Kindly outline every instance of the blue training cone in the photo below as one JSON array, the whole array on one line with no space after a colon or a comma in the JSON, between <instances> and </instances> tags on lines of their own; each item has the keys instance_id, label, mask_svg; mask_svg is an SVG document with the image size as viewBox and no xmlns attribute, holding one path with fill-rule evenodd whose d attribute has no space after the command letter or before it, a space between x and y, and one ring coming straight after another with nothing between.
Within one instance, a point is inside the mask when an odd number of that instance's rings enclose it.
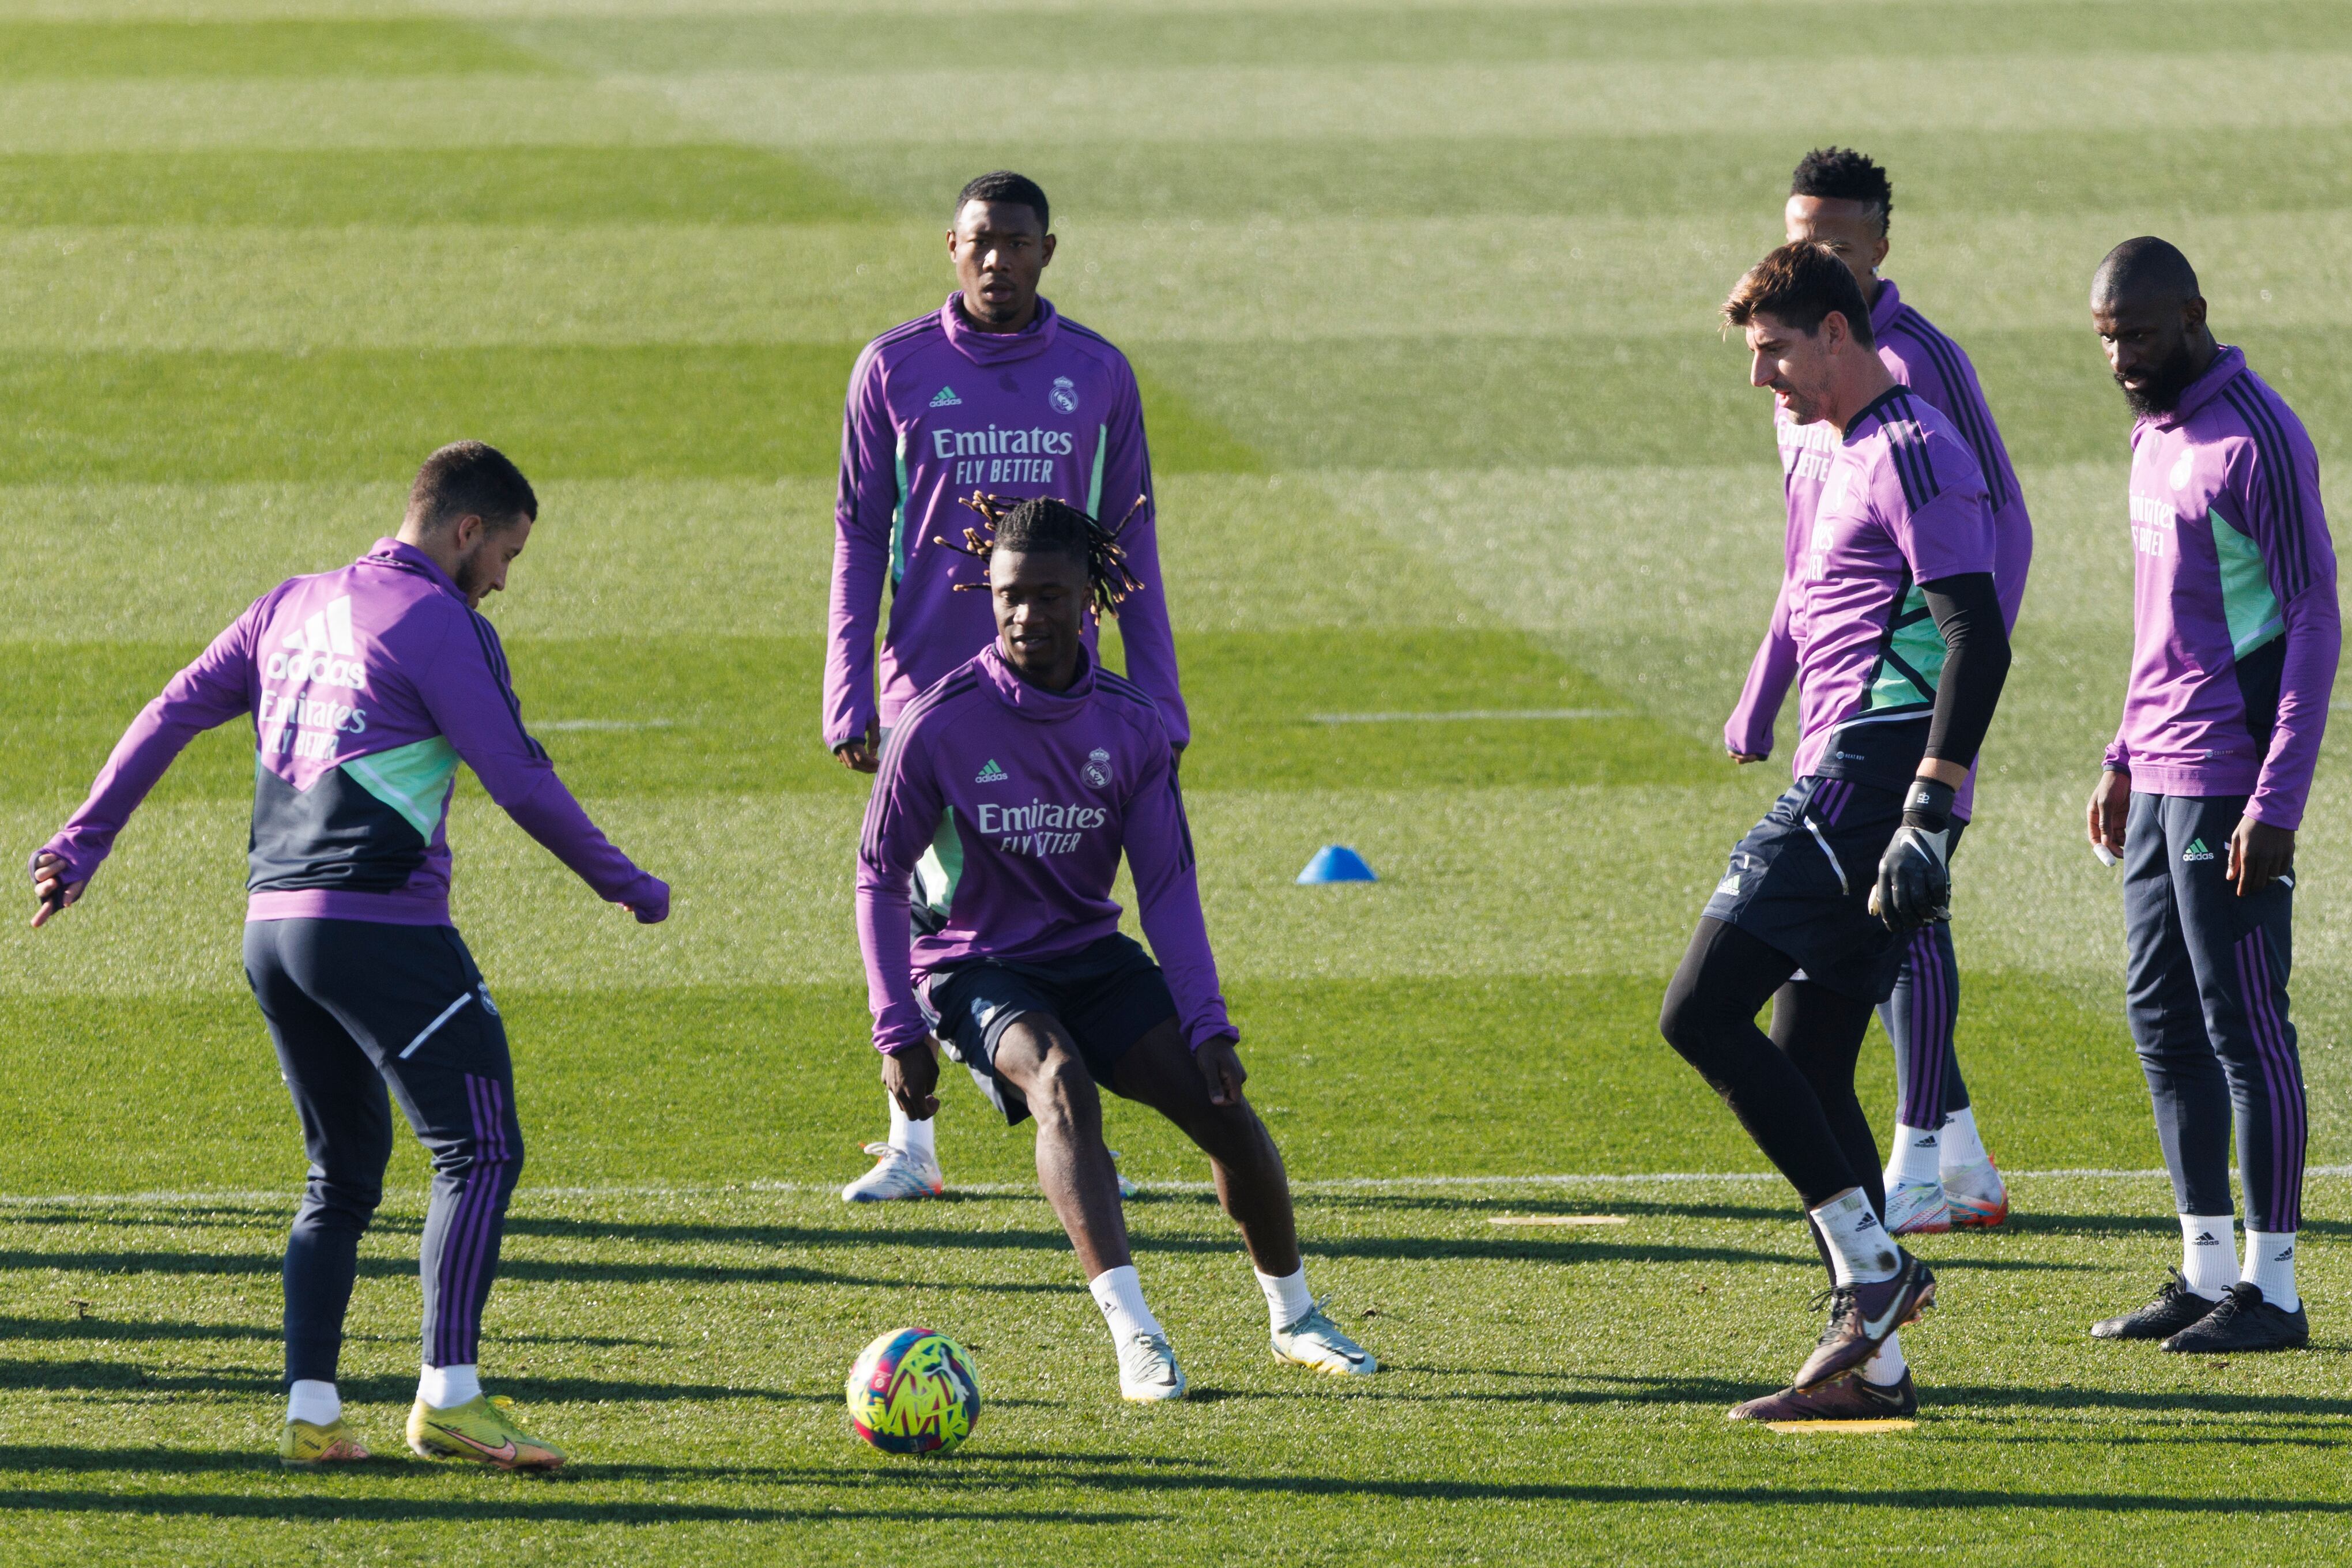
<instances>
[{"instance_id":1,"label":"blue training cone","mask_svg":"<svg viewBox=\"0 0 2352 1568\"><path fill-rule=\"evenodd\" d=\"M1328 845L1318 850L1296 879L1298 886L1349 882L1373 882L1378 879L1367 862L1352 848L1339 845Z\"/></svg>"}]
</instances>

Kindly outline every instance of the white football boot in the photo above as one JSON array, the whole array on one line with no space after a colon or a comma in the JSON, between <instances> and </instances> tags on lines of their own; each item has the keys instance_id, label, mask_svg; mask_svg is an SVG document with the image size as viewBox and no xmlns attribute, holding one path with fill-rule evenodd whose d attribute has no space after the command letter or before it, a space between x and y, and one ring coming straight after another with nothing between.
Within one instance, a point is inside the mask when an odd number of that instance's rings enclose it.
<instances>
[{"instance_id":1,"label":"white football boot","mask_svg":"<svg viewBox=\"0 0 2352 1568\"><path fill-rule=\"evenodd\" d=\"M863 1151L877 1162L866 1174L843 1187L841 1196L845 1203L869 1203L942 1196L945 1185L937 1162L921 1162L885 1142L866 1144Z\"/></svg>"},{"instance_id":2,"label":"white football boot","mask_svg":"<svg viewBox=\"0 0 2352 1568\"><path fill-rule=\"evenodd\" d=\"M1885 1228L1891 1235L1938 1234L1951 1230L1953 1219L1942 1182L1892 1181L1887 1187Z\"/></svg>"},{"instance_id":3,"label":"white football boot","mask_svg":"<svg viewBox=\"0 0 2352 1568\"><path fill-rule=\"evenodd\" d=\"M2005 1221L2011 1210L2005 1184L1990 1157L1941 1173L1952 1226L1971 1228L1998 1226Z\"/></svg>"},{"instance_id":4,"label":"white football boot","mask_svg":"<svg viewBox=\"0 0 2352 1568\"><path fill-rule=\"evenodd\" d=\"M1130 1403L1151 1403L1181 1399L1188 1390L1188 1381L1175 1361L1171 1343L1164 1334L1136 1333L1118 1345L1121 1397Z\"/></svg>"},{"instance_id":5,"label":"white football boot","mask_svg":"<svg viewBox=\"0 0 2352 1568\"><path fill-rule=\"evenodd\" d=\"M1371 1353L1343 1332L1323 1310L1330 1297L1318 1299L1306 1314L1289 1325L1272 1331L1272 1351L1276 1361L1334 1375L1367 1375L1378 1371L1378 1363Z\"/></svg>"}]
</instances>

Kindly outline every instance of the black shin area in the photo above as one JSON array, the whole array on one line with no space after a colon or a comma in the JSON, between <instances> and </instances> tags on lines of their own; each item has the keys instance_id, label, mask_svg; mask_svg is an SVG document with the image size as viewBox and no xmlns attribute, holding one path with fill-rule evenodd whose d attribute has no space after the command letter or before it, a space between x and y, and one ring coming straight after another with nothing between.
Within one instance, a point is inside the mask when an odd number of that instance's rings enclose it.
<instances>
[{"instance_id":1,"label":"black shin area","mask_svg":"<svg viewBox=\"0 0 2352 1568\"><path fill-rule=\"evenodd\" d=\"M1754 1019L1766 1002L1787 989L1797 964L1783 953L1727 922L1703 917L1662 1007L1661 1030L1668 1041L1714 1088L1769 1159L1790 1181L1811 1209L1864 1181L1800 1060L1759 1030ZM1862 1034L1858 1028L1846 1055L1846 1100L1854 1104L1851 1073ZM1862 1142L1870 1142L1865 1122ZM1869 1007L1859 1014L1866 1025Z\"/></svg>"},{"instance_id":2,"label":"black shin area","mask_svg":"<svg viewBox=\"0 0 2352 1568\"><path fill-rule=\"evenodd\" d=\"M1883 1216L1886 1207L1880 1152L1854 1087L1855 1068L1874 1006L1809 981L1792 980L1775 994L1771 1039L1805 1078L1846 1161L1875 1212Z\"/></svg>"}]
</instances>

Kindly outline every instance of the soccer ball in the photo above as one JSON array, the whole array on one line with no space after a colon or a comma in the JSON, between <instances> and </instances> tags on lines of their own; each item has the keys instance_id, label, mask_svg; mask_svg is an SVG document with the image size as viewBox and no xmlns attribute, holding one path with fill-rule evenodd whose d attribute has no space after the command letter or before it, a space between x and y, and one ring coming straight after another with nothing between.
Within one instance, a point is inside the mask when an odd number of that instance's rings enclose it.
<instances>
[{"instance_id":1,"label":"soccer ball","mask_svg":"<svg viewBox=\"0 0 2352 1568\"><path fill-rule=\"evenodd\" d=\"M954 1449L970 1435L982 1411L978 1378L968 1352L954 1341L925 1327L891 1330L870 1343L853 1364L845 1394L853 1426L859 1436L886 1452L903 1454L941 1454Z\"/></svg>"}]
</instances>

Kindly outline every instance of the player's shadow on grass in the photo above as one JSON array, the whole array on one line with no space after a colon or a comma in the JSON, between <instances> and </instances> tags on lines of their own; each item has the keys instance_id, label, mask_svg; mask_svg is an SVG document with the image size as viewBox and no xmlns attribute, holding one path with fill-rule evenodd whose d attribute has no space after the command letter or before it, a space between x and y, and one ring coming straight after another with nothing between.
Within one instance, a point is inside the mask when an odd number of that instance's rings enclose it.
<instances>
[{"instance_id":1,"label":"player's shadow on grass","mask_svg":"<svg viewBox=\"0 0 2352 1568\"><path fill-rule=\"evenodd\" d=\"M1475 1215L1600 1215L1633 1219L1654 1216L1765 1223L1800 1221L1802 1212L1792 1197L1785 1205L1745 1205L1724 1202L1668 1202L1623 1199L1612 1194L1571 1198L1539 1198L1452 1197L1413 1194L1336 1194L1307 1192L1297 1195L1297 1207L1339 1207L1397 1213L1430 1212Z\"/></svg>"},{"instance_id":2,"label":"player's shadow on grass","mask_svg":"<svg viewBox=\"0 0 2352 1568\"><path fill-rule=\"evenodd\" d=\"M278 1325L234 1324L180 1321L143 1321L110 1320L97 1317L51 1319L0 1315L0 1342L48 1341L103 1341L126 1342L233 1340L278 1342L284 1338Z\"/></svg>"},{"instance_id":3,"label":"player's shadow on grass","mask_svg":"<svg viewBox=\"0 0 2352 1568\"><path fill-rule=\"evenodd\" d=\"M571 1284L593 1281L616 1284L736 1283L899 1289L907 1282L902 1278L878 1278L784 1264L708 1264L681 1261L624 1262L595 1259L550 1259L509 1257L499 1262L500 1278ZM19 1250L0 1252L0 1270L60 1270L70 1273L210 1276L279 1276L283 1255L174 1252L44 1252ZM417 1266L413 1257L362 1256L357 1272L363 1278L415 1278ZM1066 1291L1064 1282L965 1281L956 1284L960 1290L1026 1294Z\"/></svg>"},{"instance_id":4,"label":"player's shadow on grass","mask_svg":"<svg viewBox=\"0 0 2352 1568\"><path fill-rule=\"evenodd\" d=\"M2120 1215L2016 1213L2003 1228L2016 1233L2060 1235L2092 1238L2139 1235L2173 1238L2179 1236L2179 1221L2169 1214L2124 1215ZM2352 1222L2305 1218L2301 1234L2342 1238L2352 1235Z\"/></svg>"},{"instance_id":5,"label":"player's shadow on grass","mask_svg":"<svg viewBox=\"0 0 2352 1568\"><path fill-rule=\"evenodd\" d=\"M1813 1255L1706 1245L1611 1240L1593 1236L1558 1239L1530 1237L1360 1237L1328 1239L1310 1237L1301 1238L1307 1256L1387 1261L1450 1261L1471 1260L1525 1261L1570 1265L1664 1263L1761 1263L1792 1265L1816 1262Z\"/></svg>"},{"instance_id":6,"label":"player's shadow on grass","mask_svg":"<svg viewBox=\"0 0 2352 1568\"><path fill-rule=\"evenodd\" d=\"M309 1495L275 1489L255 1494L131 1492L0 1488L0 1510L131 1514L151 1517L404 1523L440 1521L457 1524L508 1521L555 1524L784 1523L869 1521L904 1526L909 1518L905 1509L865 1509L817 1504L806 1508L578 1499L546 1490L549 1479L501 1498L399 1498L368 1494L342 1486L331 1493ZM1160 1515L1106 1510L980 1509L933 1511L926 1521L1090 1525L1160 1522ZM358 1468L366 1478L392 1479L403 1471L422 1476L432 1472L397 1461ZM338 1480L359 1482L362 1473Z\"/></svg>"},{"instance_id":7,"label":"player's shadow on grass","mask_svg":"<svg viewBox=\"0 0 2352 1568\"><path fill-rule=\"evenodd\" d=\"M178 1393L269 1396L283 1388L277 1373L253 1368L149 1368L131 1363L79 1360L41 1361L18 1359L0 1362L0 1390L103 1393ZM837 1404L839 1391L801 1392L764 1387L571 1376L539 1376L515 1372L498 1378L498 1391L537 1405L737 1400L782 1404ZM343 1377L339 1385L351 1401L404 1405L415 1393L413 1375ZM1022 1401L992 1396L991 1404L1012 1405Z\"/></svg>"}]
</instances>

